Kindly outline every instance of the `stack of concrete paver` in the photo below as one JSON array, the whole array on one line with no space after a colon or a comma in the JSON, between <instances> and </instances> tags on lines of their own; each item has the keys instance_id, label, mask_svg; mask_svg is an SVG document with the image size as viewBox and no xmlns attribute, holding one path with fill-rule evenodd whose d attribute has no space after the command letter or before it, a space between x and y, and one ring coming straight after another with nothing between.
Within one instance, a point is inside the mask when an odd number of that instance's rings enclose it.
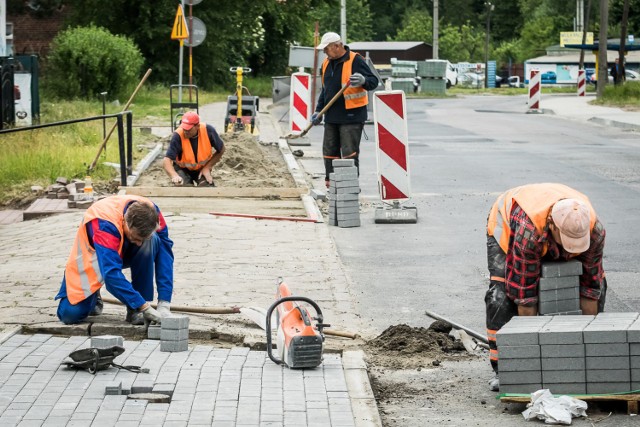
<instances>
[{"instance_id":1,"label":"stack of concrete paver","mask_svg":"<svg viewBox=\"0 0 640 427\"><path fill-rule=\"evenodd\" d=\"M630 375L631 375L631 390L640 390L640 317L630 325L627 331L627 338L629 345Z\"/></svg>"},{"instance_id":2,"label":"stack of concrete paver","mask_svg":"<svg viewBox=\"0 0 640 427\"><path fill-rule=\"evenodd\" d=\"M164 352L179 352L188 350L189 322L189 317L182 315L171 315L173 316L163 318L161 325L161 338L160 349Z\"/></svg>"},{"instance_id":3,"label":"stack of concrete paver","mask_svg":"<svg viewBox=\"0 0 640 427\"><path fill-rule=\"evenodd\" d=\"M507 393L530 393L542 388L542 382L540 348L538 337L538 333L544 325L550 321L550 317L534 316L516 316L499 330L496 337L499 354L499 365L500 391Z\"/></svg>"},{"instance_id":4,"label":"stack of concrete paver","mask_svg":"<svg viewBox=\"0 0 640 427\"><path fill-rule=\"evenodd\" d=\"M335 225L344 228L361 226L359 210L359 195L360 191L357 168L352 159L337 159L332 162L334 168L334 172L330 174L330 184L328 196L329 202L329 221L330 225Z\"/></svg>"},{"instance_id":5,"label":"stack of concrete paver","mask_svg":"<svg viewBox=\"0 0 640 427\"><path fill-rule=\"evenodd\" d=\"M638 313L601 313L584 329L584 335L587 375L587 393L593 394L618 392L631 390L630 386L631 378L629 354L629 345L626 332L638 317Z\"/></svg>"},{"instance_id":6,"label":"stack of concrete paver","mask_svg":"<svg viewBox=\"0 0 640 427\"><path fill-rule=\"evenodd\" d=\"M640 389L640 321L638 313L601 313L596 316L564 316L514 317L496 335L500 359L500 391L508 393L529 393L543 387L555 394L600 394L626 392ZM541 377L541 384L534 382Z\"/></svg>"},{"instance_id":7,"label":"stack of concrete paver","mask_svg":"<svg viewBox=\"0 0 640 427\"><path fill-rule=\"evenodd\" d=\"M582 273L582 266L581 262L575 260L566 262L550 262L542 264L542 276L539 282L539 304L538 313L544 315L551 315L564 314L569 315L578 314L582 314L580 308L579 277Z\"/></svg>"},{"instance_id":8,"label":"stack of concrete paver","mask_svg":"<svg viewBox=\"0 0 640 427\"><path fill-rule=\"evenodd\" d=\"M541 362L543 387L550 389L553 393L572 394L586 394L586 369L583 331L595 317L593 316L572 316L555 316L545 325L541 329L538 333L541 350Z\"/></svg>"}]
</instances>

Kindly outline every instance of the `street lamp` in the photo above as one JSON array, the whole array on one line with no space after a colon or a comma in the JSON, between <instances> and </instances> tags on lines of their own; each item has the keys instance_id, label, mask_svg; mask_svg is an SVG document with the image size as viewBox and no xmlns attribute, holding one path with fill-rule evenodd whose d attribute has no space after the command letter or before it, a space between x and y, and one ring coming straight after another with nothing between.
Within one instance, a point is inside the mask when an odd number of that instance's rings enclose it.
<instances>
[{"instance_id":1,"label":"street lamp","mask_svg":"<svg viewBox=\"0 0 640 427\"><path fill-rule=\"evenodd\" d=\"M487 9L486 16L486 26L485 49L485 55L484 59L485 65L485 88L488 88L488 55L490 36L490 25L491 13L494 9L495 5L490 2L485 2L484 4Z\"/></svg>"}]
</instances>

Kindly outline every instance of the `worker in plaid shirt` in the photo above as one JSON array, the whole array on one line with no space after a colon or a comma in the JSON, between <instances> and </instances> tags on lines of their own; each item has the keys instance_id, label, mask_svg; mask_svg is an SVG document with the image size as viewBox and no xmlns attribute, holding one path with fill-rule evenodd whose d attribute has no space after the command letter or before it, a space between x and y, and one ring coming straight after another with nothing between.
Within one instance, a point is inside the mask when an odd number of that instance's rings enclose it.
<instances>
[{"instance_id":1,"label":"worker in plaid shirt","mask_svg":"<svg viewBox=\"0 0 640 427\"><path fill-rule=\"evenodd\" d=\"M490 382L490 388L495 391L499 390L498 369L498 349L496 345L496 332L514 316L536 316L538 306L538 288L543 261L567 261L574 258L582 263L583 272L580 278L580 306L582 313L594 315L603 310L607 286L602 263L602 259L606 233L587 197L581 193L562 184L546 183L524 185L507 191L498 197L489 214L487 229L487 250L490 285L485 297L487 333L490 347L490 360L496 375Z\"/></svg>"}]
</instances>

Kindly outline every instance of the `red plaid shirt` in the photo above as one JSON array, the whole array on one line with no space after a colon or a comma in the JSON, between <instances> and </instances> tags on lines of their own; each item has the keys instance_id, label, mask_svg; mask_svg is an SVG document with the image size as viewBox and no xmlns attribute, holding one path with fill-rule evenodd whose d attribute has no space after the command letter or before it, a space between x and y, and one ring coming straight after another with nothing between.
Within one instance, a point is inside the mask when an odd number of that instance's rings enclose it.
<instances>
[{"instance_id":1,"label":"red plaid shirt","mask_svg":"<svg viewBox=\"0 0 640 427\"><path fill-rule=\"evenodd\" d=\"M511 236L509 243L509 250L506 256L505 275L507 294L517 304L530 306L538 303L538 286L541 273L542 261L566 261L570 259L581 261L583 266L583 273L580 277L580 295L592 299L599 299L604 276L602 260L606 232L601 222L597 219L591 234L591 242L588 250L580 255L573 257L554 241L547 224L541 233L539 233L530 218L515 202L510 219ZM543 258L542 253L545 242L549 245L547 251Z\"/></svg>"}]
</instances>

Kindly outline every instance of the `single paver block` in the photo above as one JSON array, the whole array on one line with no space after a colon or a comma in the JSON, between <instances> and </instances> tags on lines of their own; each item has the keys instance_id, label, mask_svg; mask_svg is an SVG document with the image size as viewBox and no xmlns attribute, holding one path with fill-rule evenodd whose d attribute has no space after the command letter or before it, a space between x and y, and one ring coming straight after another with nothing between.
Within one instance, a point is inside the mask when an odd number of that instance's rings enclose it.
<instances>
[{"instance_id":1,"label":"single paver block","mask_svg":"<svg viewBox=\"0 0 640 427\"><path fill-rule=\"evenodd\" d=\"M359 212L353 213L343 213L339 210L338 209L337 219L340 226L340 223L345 221L360 220L360 216Z\"/></svg>"},{"instance_id":2,"label":"single paver block","mask_svg":"<svg viewBox=\"0 0 640 427\"><path fill-rule=\"evenodd\" d=\"M585 353L587 357L598 356L629 356L629 343L615 343L599 344L595 344L585 344Z\"/></svg>"},{"instance_id":3,"label":"single paver block","mask_svg":"<svg viewBox=\"0 0 640 427\"><path fill-rule=\"evenodd\" d=\"M538 331L530 328L527 329L523 328L503 328L496 333L496 343L499 348L506 346L535 345L539 344L538 335Z\"/></svg>"},{"instance_id":4,"label":"single paver block","mask_svg":"<svg viewBox=\"0 0 640 427\"><path fill-rule=\"evenodd\" d=\"M500 360L509 359L535 358L539 358L541 353L541 346L537 345L526 345L522 346L509 346L499 347Z\"/></svg>"},{"instance_id":5,"label":"single paver block","mask_svg":"<svg viewBox=\"0 0 640 427\"><path fill-rule=\"evenodd\" d=\"M334 187L330 187L330 192L334 194L359 194L360 190L359 186L352 186L348 187L337 187L339 188Z\"/></svg>"},{"instance_id":6,"label":"single paver block","mask_svg":"<svg viewBox=\"0 0 640 427\"><path fill-rule=\"evenodd\" d=\"M500 393L523 393L525 394L532 393L543 388L541 383L527 384L504 384L500 383Z\"/></svg>"},{"instance_id":7,"label":"single paver block","mask_svg":"<svg viewBox=\"0 0 640 427\"><path fill-rule=\"evenodd\" d=\"M338 221L338 227L343 228L360 227L361 225L360 219L356 219L358 220L352 220Z\"/></svg>"},{"instance_id":8,"label":"single paver block","mask_svg":"<svg viewBox=\"0 0 640 427\"><path fill-rule=\"evenodd\" d=\"M166 395L173 396L173 395L175 388L175 384L173 383L157 383L153 385L152 393L155 393L162 394Z\"/></svg>"},{"instance_id":9,"label":"single paver block","mask_svg":"<svg viewBox=\"0 0 640 427\"><path fill-rule=\"evenodd\" d=\"M188 350L188 340L181 341L161 341L160 346L160 350L163 352L180 352Z\"/></svg>"},{"instance_id":10,"label":"single paver block","mask_svg":"<svg viewBox=\"0 0 640 427\"><path fill-rule=\"evenodd\" d=\"M630 384L629 382L604 382L600 383L587 383L587 394L606 394L611 393L626 392L631 391Z\"/></svg>"},{"instance_id":11,"label":"single paver block","mask_svg":"<svg viewBox=\"0 0 640 427\"><path fill-rule=\"evenodd\" d=\"M630 369L630 358L627 356L594 356L590 357L586 357L586 370L595 370L600 369L604 370L623 369Z\"/></svg>"},{"instance_id":12,"label":"single paver block","mask_svg":"<svg viewBox=\"0 0 640 427\"><path fill-rule=\"evenodd\" d=\"M586 375L587 383L595 383L618 382L630 382L630 369L617 369L613 370L605 369L592 369L586 371Z\"/></svg>"},{"instance_id":13,"label":"single paver block","mask_svg":"<svg viewBox=\"0 0 640 427\"><path fill-rule=\"evenodd\" d=\"M544 291L565 289L570 288L579 288L579 276L567 276L563 277L552 277L546 278L544 277L540 278L539 285L539 291Z\"/></svg>"},{"instance_id":14,"label":"single paver block","mask_svg":"<svg viewBox=\"0 0 640 427\"><path fill-rule=\"evenodd\" d=\"M523 384L542 383L542 375L541 371L519 371L504 372L500 371L500 385L507 384Z\"/></svg>"},{"instance_id":15,"label":"single paver block","mask_svg":"<svg viewBox=\"0 0 640 427\"><path fill-rule=\"evenodd\" d=\"M544 388L549 389L551 393L556 394L583 394L587 393L586 383L543 383Z\"/></svg>"},{"instance_id":16,"label":"single paver block","mask_svg":"<svg viewBox=\"0 0 640 427\"><path fill-rule=\"evenodd\" d=\"M508 359L501 358L499 362L499 368L500 372L527 371L541 371L541 359L539 358Z\"/></svg>"},{"instance_id":17,"label":"single paver block","mask_svg":"<svg viewBox=\"0 0 640 427\"><path fill-rule=\"evenodd\" d=\"M174 329L172 330L181 329L185 329L189 327L189 317L184 315L171 315L173 316L166 317L162 319L161 328L162 330L167 329Z\"/></svg>"},{"instance_id":18,"label":"single paver block","mask_svg":"<svg viewBox=\"0 0 640 427\"><path fill-rule=\"evenodd\" d=\"M339 171L341 172L330 174L330 181L340 182L343 181L357 181L359 178L356 170L350 171L346 171L343 173L340 171L347 169L345 168L339 168L335 170Z\"/></svg>"},{"instance_id":19,"label":"single paver block","mask_svg":"<svg viewBox=\"0 0 640 427\"><path fill-rule=\"evenodd\" d=\"M550 383L585 383L586 377L585 370L574 370L552 371L548 371L544 370L546 371L542 371L542 378L543 384ZM502 380L502 373L501 371L500 379Z\"/></svg>"},{"instance_id":20,"label":"single paver block","mask_svg":"<svg viewBox=\"0 0 640 427\"><path fill-rule=\"evenodd\" d=\"M147 335L148 339L159 340L161 339L161 325L155 324L150 324L147 331Z\"/></svg>"},{"instance_id":21,"label":"single paver block","mask_svg":"<svg viewBox=\"0 0 640 427\"><path fill-rule=\"evenodd\" d=\"M538 298L540 303L544 302L560 300L571 299L579 299L579 286L569 288L546 290L540 290Z\"/></svg>"},{"instance_id":22,"label":"single paver block","mask_svg":"<svg viewBox=\"0 0 640 427\"><path fill-rule=\"evenodd\" d=\"M149 381L137 380L132 385L130 390L130 394L150 393L153 389L154 386L153 381Z\"/></svg>"},{"instance_id":23,"label":"single paver block","mask_svg":"<svg viewBox=\"0 0 640 427\"><path fill-rule=\"evenodd\" d=\"M355 161L352 159L335 159L331 162L334 168L349 167L355 167Z\"/></svg>"},{"instance_id":24,"label":"single paver block","mask_svg":"<svg viewBox=\"0 0 640 427\"><path fill-rule=\"evenodd\" d=\"M582 274L582 264L580 261L572 260L573 261L559 262L546 262L542 264L542 277L546 278L551 277L578 276Z\"/></svg>"},{"instance_id":25,"label":"single paver block","mask_svg":"<svg viewBox=\"0 0 640 427\"><path fill-rule=\"evenodd\" d=\"M108 383L105 387L105 395L120 395L122 390L122 382L120 381L116 381Z\"/></svg>"},{"instance_id":26,"label":"single paver block","mask_svg":"<svg viewBox=\"0 0 640 427\"><path fill-rule=\"evenodd\" d=\"M540 345L540 353L542 358L553 358L558 357L562 358L573 357L585 357L585 344L552 344L548 345Z\"/></svg>"},{"instance_id":27,"label":"single paver block","mask_svg":"<svg viewBox=\"0 0 640 427\"><path fill-rule=\"evenodd\" d=\"M100 349L116 346L124 347L124 340L122 336L106 335L102 335L100 336L95 336L91 337L91 347L98 348L102 348Z\"/></svg>"},{"instance_id":28,"label":"single paver block","mask_svg":"<svg viewBox=\"0 0 640 427\"><path fill-rule=\"evenodd\" d=\"M359 205L352 207L339 207L337 208L337 212L339 215L342 214L359 214L360 210L359 209Z\"/></svg>"},{"instance_id":29,"label":"single paver block","mask_svg":"<svg viewBox=\"0 0 640 427\"><path fill-rule=\"evenodd\" d=\"M541 360L542 370L550 371L571 370L586 370L586 359L583 357L558 357L556 358L542 358ZM502 359L500 362L500 370L502 365Z\"/></svg>"},{"instance_id":30,"label":"single paver block","mask_svg":"<svg viewBox=\"0 0 640 427\"><path fill-rule=\"evenodd\" d=\"M167 329L163 328L161 331L161 341L181 341L188 340L189 334L189 329Z\"/></svg>"},{"instance_id":31,"label":"single paver block","mask_svg":"<svg viewBox=\"0 0 640 427\"><path fill-rule=\"evenodd\" d=\"M564 312L578 310L580 309L580 300L575 298L573 299L559 300L543 302L539 302L539 310L538 308L540 314L546 314Z\"/></svg>"},{"instance_id":32,"label":"single paver block","mask_svg":"<svg viewBox=\"0 0 640 427\"><path fill-rule=\"evenodd\" d=\"M345 180L343 181L331 181L331 185L338 189L342 188L349 187L359 188L359 181L357 180Z\"/></svg>"},{"instance_id":33,"label":"single paver block","mask_svg":"<svg viewBox=\"0 0 640 427\"><path fill-rule=\"evenodd\" d=\"M331 200L340 201L358 201L359 199L359 194L342 194L328 193L327 197L331 202Z\"/></svg>"}]
</instances>

